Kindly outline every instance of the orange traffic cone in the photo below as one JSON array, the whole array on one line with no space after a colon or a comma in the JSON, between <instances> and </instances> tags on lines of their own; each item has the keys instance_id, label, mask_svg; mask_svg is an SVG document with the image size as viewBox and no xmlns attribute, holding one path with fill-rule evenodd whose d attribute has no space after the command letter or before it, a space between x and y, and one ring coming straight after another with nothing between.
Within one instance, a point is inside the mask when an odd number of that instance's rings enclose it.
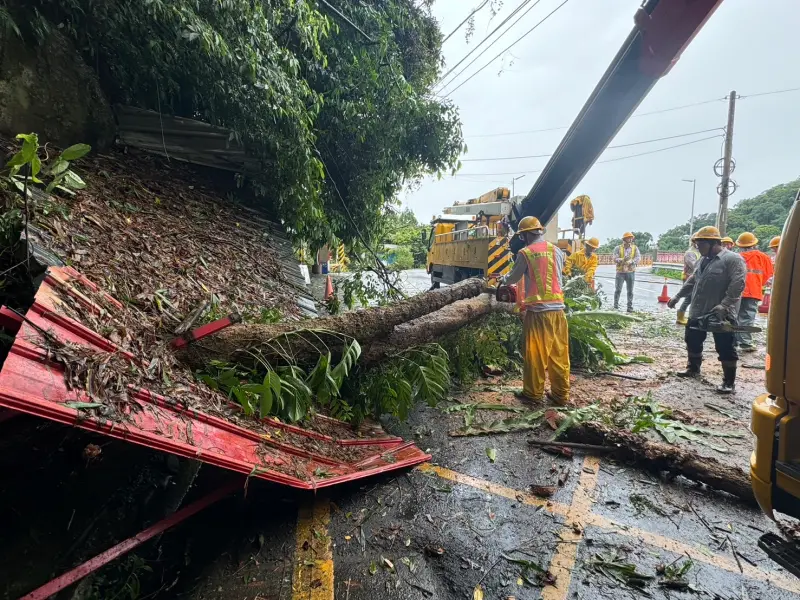
<instances>
[{"instance_id":1,"label":"orange traffic cone","mask_svg":"<svg viewBox=\"0 0 800 600\"><path fill-rule=\"evenodd\" d=\"M671 299L668 293L667 284L667 278L665 278L664 283L661 294L657 299L659 303L667 303Z\"/></svg>"},{"instance_id":2,"label":"orange traffic cone","mask_svg":"<svg viewBox=\"0 0 800 600\"><path fill-rule=\"evenodd\" d=\"M331 276L327 274L324 300L327 301L334 295L334 291Z\"/></svg>"},{"instance_id":3,"label":"orange traffic cone","mask_svg":"<svg viewBox=\"0 0 800 600\"><path fill-rule=\"evenodd\" d=\"M762 303L758 306L758 312L761 314L766 314L769 312L771 301L771 289L768 289L765 293Z\"/></svg>"}]
</instances>

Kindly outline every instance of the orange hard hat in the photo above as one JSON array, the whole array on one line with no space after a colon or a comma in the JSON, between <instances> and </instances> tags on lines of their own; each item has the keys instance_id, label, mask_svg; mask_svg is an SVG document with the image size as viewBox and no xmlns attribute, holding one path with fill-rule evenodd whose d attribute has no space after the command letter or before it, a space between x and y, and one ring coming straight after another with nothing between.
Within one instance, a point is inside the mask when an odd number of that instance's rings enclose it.
<instances>
[{"instance_id":1,"label":"orange hard hat","mask_svg":"<svg viewBox=\"0 0 800 600\"><path fill-rule=\"evenodd\" d=\"M770 240L769 245L770 248L777 249L779 246L781 240L781 236L775 236Z\"/></svg>"},{"instance_id":2,"label":"orange hard hat","mask_svg":"<svg viewBox=\"0 0 800 600\"><path fill-rule=\"evenodd\" d=\"M538 230L540 231L544 229L537 217L527 216L520 220L517 231L517 234L519 234L530 231L534 231Z\"/></svg>"},{"instance_id":3,"label":"orange hard hat","mask_svg":"<svg viewBox=\"0 0 800 600\"><path fill-rule=\"evenodd\" d=\"M749 232L744 232L739 235L736 241L736 245L741 248L749 248L757 245L759 241L753 233Z\"/></svg>"},{"instance_id":4,"label":"orange hard hat","mask_svg":"<svg viewBox=\"0 0 800 600\"><path fill-rule=\"evenodd\" d=\"M629 238L633 239L636 237L630 232L625 232L622 237L623 240L627 238Z\"/></svg>"},{"instance_id":5,"label":"orange hard hat","mask_svg":"<svg viewBox=\"0 0 800 600\"><path fill-rule=\"evenodd\" d=\"M713 241L721 241L721 235L718 228L713 226L707 226L699 229L694 235L692 239L696 241L704 240Z\"/></svg>"},{"instance_id":6,"label":"orange hard hat","mask_svg":"<svg viewBox=\"0 0 800 600\"><path fill-rule=\"evenodd\" d=\"M596 249L599 247L600 243L599 239L595 237L594 237L587 240L584 240L584 244L594 249Z\"/></svg>"}]
</instances>

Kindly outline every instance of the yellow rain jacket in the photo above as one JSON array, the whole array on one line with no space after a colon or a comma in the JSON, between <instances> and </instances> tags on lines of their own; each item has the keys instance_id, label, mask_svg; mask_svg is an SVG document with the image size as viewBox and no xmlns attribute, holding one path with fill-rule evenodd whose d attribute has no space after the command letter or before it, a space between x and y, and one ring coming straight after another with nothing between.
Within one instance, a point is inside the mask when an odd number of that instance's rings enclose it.
<instances>
[{"instance_id":1,"label":"yellow rain jacket","mask_svg":"<svg viewBox=\"0 0 800 600\"><path fill-rule=\"evenodd\" d=\"M595 273L599 263L598 255L594 253L588 258L583 250L572 254L566 259L566 263L564 269L564 274L568 276L572 275L572 269L575 268L585 273L585 280L590 284L593 282Z\"/></svg>"}]
</instances>

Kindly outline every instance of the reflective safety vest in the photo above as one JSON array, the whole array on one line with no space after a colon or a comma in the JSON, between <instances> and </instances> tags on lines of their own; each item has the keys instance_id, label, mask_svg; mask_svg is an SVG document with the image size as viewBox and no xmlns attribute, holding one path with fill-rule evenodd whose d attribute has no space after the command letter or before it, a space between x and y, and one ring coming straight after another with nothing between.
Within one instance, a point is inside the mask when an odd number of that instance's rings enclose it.
<instances>
[{"instance_id":1,"label":"reflective safety vest","mask_svg":"<svg viewBox=\"0 0 800 600\"><path fill-rule=\"evenodd\" d=\"M526 307L544 303L563 302L564 298L557 272L556 246L546 241L541 241L530 245L519 252L527 262L527 269L524 281L524 303Z\"/></svg>"},{"instance_id":2,"label":"reflective safety vest","mask_svg":"<svg viewBox=\"0 0 800 600\"><path fill-rule=\"evenodd\" d=\"M763 288L773 276L773 266L771 261L767 255L759 250L751 250L740 253L746 264L747 272L745 286L742 296L744 298L750 298L759 300L763 300Z\"/></svg>"}]
</instances>

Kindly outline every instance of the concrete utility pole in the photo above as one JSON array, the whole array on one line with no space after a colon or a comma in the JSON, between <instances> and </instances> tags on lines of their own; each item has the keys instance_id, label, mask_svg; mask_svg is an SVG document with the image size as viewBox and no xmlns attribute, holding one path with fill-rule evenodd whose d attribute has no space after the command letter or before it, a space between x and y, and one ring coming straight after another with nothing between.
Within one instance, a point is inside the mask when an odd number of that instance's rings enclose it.
<instances>
[{"instance_id":1,"label":"concrete utility pole","mask_svg":"<svg viewBox=\"0 0 800 600\"><path fill-rule=\"evenodd\" d=\"M717 216L717 226L722 236L726 235L728 211L728 206L729 190L731 182L730 178L732 161L732 148L734 128L735 104L737 96L734 89L728 97L729 101L728 119L727 123L724 149L723 166L719 191L719 208Z\"/></svg>"}]
</instances>

